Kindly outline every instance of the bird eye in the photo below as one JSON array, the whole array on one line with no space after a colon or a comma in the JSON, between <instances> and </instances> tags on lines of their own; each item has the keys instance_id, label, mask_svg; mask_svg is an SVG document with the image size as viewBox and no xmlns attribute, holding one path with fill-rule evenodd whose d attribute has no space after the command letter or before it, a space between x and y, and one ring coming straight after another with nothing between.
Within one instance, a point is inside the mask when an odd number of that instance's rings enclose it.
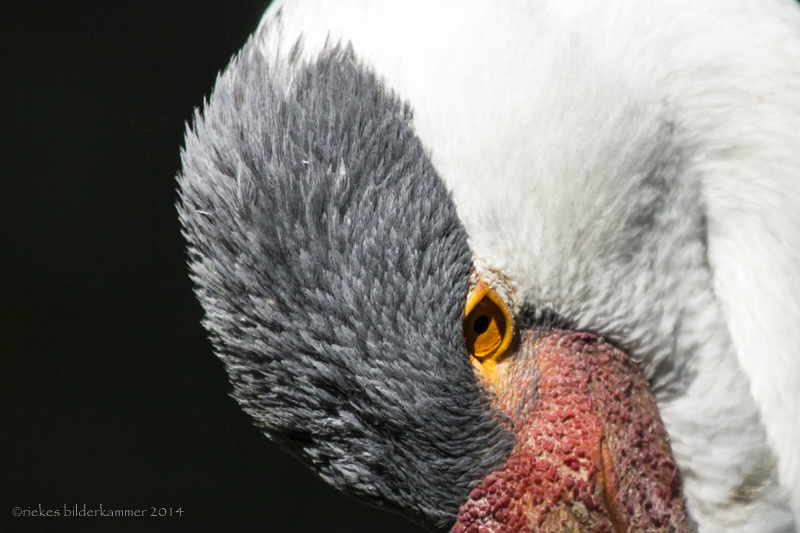
<instances>
[{"instance_id":1,"label":"bird eye","mask_svg":"<svg viewBox=\"0 0 800 533\"><path fill-rule=\"evenodd\" d=\"M484 360L488 358L495 359L501 355L509 345L512 334L512 323L509 311L497 293L486 285L483 281L479 281L468 297L465 309L464 332L467 350L470 355L480 360Z\"/></svg>"}]
</instances>

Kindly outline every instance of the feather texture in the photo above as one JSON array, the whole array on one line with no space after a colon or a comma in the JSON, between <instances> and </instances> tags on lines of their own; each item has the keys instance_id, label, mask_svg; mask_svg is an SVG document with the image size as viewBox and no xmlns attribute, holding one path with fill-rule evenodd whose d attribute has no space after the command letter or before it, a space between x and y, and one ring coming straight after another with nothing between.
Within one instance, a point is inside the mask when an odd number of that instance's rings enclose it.
<instances>
[{"instance_id":1,"label":"feather texture","mask_svg":"<svg viewBox=\"0 0 800 533\"><path fill-rule=\"evenodd\" d=\"M180 217L189 246L189 262L215 351L226 364L238 400L269 437L310 466L326 481L374 504L403 513L426 525L443 526L452 520L470 490L503 461L514 443L502 420L479 389L464 351L460 323L471 265L470 251L453 203L410 126L410 112L352 57L352 53L333 48L313 63L294 70L267 61L250 42L221 76L211 97L187 134L182 160Z\"/></svg>"}]
</instances>

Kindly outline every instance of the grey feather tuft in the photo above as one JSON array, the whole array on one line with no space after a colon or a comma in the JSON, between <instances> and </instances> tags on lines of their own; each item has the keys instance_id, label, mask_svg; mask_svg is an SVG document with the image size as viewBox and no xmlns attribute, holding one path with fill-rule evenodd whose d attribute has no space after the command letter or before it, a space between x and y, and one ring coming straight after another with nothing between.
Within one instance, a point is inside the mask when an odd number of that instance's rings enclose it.
<instances>
[{"instance_id":1,"label":"grey feather tuft","mask_svg":"<svg viewBox=\"0 0 800 533\"><path fill-rule=\"evenodd\" d=\"M473 486L505 460L513 439L477 384L466 354L460 325L472 256L454 205L413 130L410 111L353 57L351 50L329 49L313 64L268 64L251 41L220 77L213 94L187 133L180 184L179 214L189 246L189 262L215 351L226 364L238 400L269 436L335 486L428 525L441 527L451 522Z\"/></svg>"}]
</instances>

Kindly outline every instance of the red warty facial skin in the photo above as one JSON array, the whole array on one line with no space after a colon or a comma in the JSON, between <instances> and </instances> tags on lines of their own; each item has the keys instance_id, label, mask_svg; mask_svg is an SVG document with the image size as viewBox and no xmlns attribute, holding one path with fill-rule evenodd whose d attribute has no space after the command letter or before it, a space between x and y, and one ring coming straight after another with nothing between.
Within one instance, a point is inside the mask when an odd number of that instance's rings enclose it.
<instances>
[{"instance_id":1,"label":"red warty facial skin","mask_svg":"<svg viewBox=\"0 0 800 533\"><path fill-rule=\"evenodd\" d=\"M496 395L496 404L511 420L517 443L505 465L485 478L461 507L452 533L598 532L660 532L683 533L689 531L678 470L673 460L668 438L646 379L624 353L594 334L559 331L541 333L536 339L533 332L524 332L517 349L496 364L496 380L484 386Z\"/></svg>"}]
</instances>

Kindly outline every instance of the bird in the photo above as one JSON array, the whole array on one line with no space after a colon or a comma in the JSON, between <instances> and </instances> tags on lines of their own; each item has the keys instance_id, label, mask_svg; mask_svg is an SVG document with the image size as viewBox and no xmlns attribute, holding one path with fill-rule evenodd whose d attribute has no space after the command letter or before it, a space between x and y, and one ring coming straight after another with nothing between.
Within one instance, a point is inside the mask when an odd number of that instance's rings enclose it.
<instances>
[{"instance_id":1,"label":"bird","mask_svg":"<svg viewBox=\"0 0 800 533\"><path fill-rule=\"evenodd\" d=\"M270 5L256 31L219 77L211 95L187 127L178 182L178 213L187 243L189 267L215 354L224 362L238 402L268 437L333 486L371 505L399 513L432 530L464 533L550 531L795 532L800 516L800 6L794 0L417 1L277 0Z\"/></svg>"}]
</instances>

